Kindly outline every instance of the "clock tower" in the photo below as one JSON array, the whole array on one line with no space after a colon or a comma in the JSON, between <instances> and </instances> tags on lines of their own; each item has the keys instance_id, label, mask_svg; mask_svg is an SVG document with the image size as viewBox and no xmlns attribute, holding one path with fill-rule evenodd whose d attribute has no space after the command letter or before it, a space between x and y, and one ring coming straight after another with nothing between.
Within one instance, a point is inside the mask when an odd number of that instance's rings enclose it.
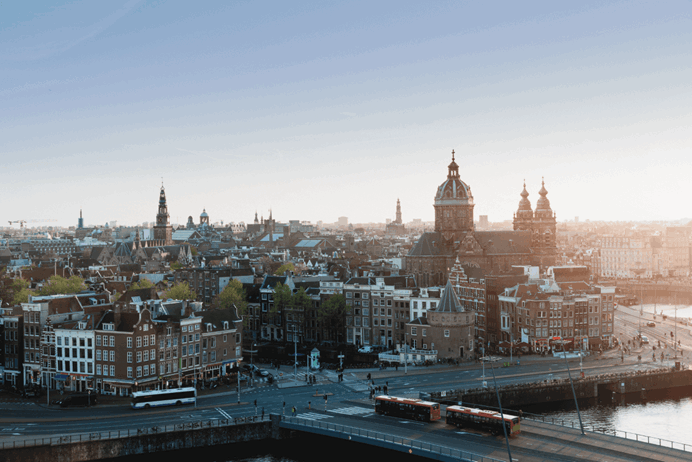
<instances>
[{"instance_id":1,"label":"clock tower","mask_svg":"<svg viewBox=\"0 0 692 462\"><path fill-rule=\"evenodd\" d=\"M158 208L158 212L156 218L156 223L153 230L154 240L163 241L163 245L172 245L172 228L170 224L170 218L168 213L164 186L162 184L161 188Z\"/></svg>"}]
</instances>

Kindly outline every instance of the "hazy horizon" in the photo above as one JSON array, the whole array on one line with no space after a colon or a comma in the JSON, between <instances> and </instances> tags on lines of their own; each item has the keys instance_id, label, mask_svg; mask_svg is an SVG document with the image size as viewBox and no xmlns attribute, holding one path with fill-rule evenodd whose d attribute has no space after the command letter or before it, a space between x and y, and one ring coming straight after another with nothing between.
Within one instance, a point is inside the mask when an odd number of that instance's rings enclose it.
<instances>
[{"instance_id":1,"label":"hazy horizon","mask_svg":"<svg viewBox=\"0 0 692 462\"><path fill-rule=\"evenodd\" d=\"M543 177L557 221L674 221L691 214L677 205L692 194L687 158L692 140L692 27L688 2L451 2L396 2L206 3L126 1L101 3L77 2L7 3L0 6L0 57L4 65L0 93L0 144L3 205L0 221L54 218L59 221L32 226L75 226L82 207L86 223L135 224L154 220L162 177L172 222L183 224L206 209L212 221L252 223L255 213L284 222L292 219L330 223L345 215L353 223L383 222L394 217L397 197L401 202L404 221L434 219L433 198L455 150L462 180L471 186L475 202L474 218L487 214L490 222L511 221L525 180L534 209Z\"/></svg>"}]
</instances>

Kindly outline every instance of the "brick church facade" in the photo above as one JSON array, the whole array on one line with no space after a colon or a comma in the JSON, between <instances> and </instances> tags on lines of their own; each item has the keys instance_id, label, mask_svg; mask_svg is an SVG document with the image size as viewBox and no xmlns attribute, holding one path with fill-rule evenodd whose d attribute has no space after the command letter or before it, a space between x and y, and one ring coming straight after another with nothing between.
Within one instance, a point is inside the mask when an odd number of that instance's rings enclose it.
<instances>
[{"instance_id":1,"label":"brick church facade","mask_svg":"<svg viewBox=\"0 0 692 462\"><path fill-rule=\"evenodd\" d=\"M449 272L457 260L465 267L479 268L483 274L509 274L513 265L531 265L545 268L555 264L557 252L556 239L556 219L550 205L544 183L539 193L536 210L532 210L525 184L519 206L514 218L512 231L476 231L474 227L474 200L470 186L460 179L459 169L452 150L452 161L449 165L447 179L438 187L434 202L435 214L435 231L423 234L406 257L407 272L414 275L420 287L445 285Z\"/></svg>"}]
</instances>

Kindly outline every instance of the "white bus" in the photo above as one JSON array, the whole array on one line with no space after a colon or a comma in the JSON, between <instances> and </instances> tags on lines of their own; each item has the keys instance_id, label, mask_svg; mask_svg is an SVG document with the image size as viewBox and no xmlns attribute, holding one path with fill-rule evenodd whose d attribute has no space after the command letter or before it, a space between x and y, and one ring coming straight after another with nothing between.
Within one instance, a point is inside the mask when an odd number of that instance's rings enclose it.
<instances>
[{"instance_id":1,"label":"white bus","mask_svg":"<svg viewBox=\"0 0 692 462\"><path fill-rule=\"evenodd\" d=\"M131 405L133 409L147 409L151 407L169 406L187 404L196 404L196 392L195 388L181 388L179 389L172 389L136 392L132 393L132 398Z\"/></svg>"}]
</instances>

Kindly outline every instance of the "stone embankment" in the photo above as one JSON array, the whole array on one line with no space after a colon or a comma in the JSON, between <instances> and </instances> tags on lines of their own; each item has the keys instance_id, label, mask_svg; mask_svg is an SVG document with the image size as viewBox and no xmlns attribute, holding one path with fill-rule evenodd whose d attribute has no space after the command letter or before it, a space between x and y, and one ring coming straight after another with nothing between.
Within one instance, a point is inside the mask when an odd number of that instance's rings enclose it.
<instances>
[{"instance_id":1,"label":"stone embankment","mask_svg":"<svg viewBox=\"0 0 692 462\"><path fill-rule=\"evenodd\" d=\"M603 374L574 379L574 393L578 399L603 397L615 394L625 394L692 386L692 370L679 370L667 368L662 368L657 370L645 371L640 371L618 374ZM509 407L574 400L574 397L569 379L556 379L538 382L500 387L498 391L503 405ZM497 406L497 395L494 387L490 386L486 388L458 389L431 393L428 398L442 403L459 402L493 407ZM488 385L492 384L491 380Z\"/></svg>"}]
</instances>

